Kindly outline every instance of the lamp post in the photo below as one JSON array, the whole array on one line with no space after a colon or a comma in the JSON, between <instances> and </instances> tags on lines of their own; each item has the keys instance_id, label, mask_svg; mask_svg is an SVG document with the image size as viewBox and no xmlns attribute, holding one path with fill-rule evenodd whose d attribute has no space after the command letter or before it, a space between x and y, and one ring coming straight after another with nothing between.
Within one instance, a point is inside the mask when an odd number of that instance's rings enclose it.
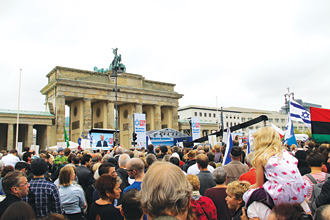
<instances>
[{"instance_id":1,"label":"lamp post","mask_svg":"<svg viewBox=\"0 0 330 220\"><path fill-rule=\"evenodd\" d=\"M115 136L114 145L115 147L118 143L118 109L117 102L118 98L117 93L121 90L117 88L117 77L122 73L121 64L120 65L121 59L121 55L117 56L117 52L118 48L114 49L113 48L113 53L115 56L111 64L109 69L113 69L112 70L110 77L112 81L115 81L115 87L113 90L115 93Z\"/></svg>"},{"instance_id":2,"label":"lamp post","mask_svg":"<svg viewBox=\"0 0 330 220\"><path fill-rule=\"evenodd\" d=\"M285 99L285 105L287 105L287 114L290 110L290 101L292 95L292 100L294 100L294 94L292 91L290 94L290 90L288 86L287 90L289 91L284 95Z\"/></svg>"}]
</instances>

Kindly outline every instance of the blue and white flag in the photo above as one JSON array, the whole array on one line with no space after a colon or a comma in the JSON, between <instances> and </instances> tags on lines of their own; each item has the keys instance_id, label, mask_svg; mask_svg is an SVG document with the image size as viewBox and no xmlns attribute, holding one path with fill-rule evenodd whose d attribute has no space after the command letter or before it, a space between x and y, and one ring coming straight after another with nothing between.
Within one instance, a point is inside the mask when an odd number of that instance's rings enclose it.
<instances>
[{"instance_id":1,"label":"blue and white flag","mask_svg":"<svg viewBox=\"0 0 330 220\"><path fill-rule=\"evenodd\" d=\"M246 155L248 155L251 151L251 147L253 140L254 139L252 135L253 135L253 133L257 130L249 130L248 140L247 144L247 148L246 152L247 150Z\"/></svg>"},{"instance_id":2,"label":"blue and white flag","mask_svg":"<svg viewBox=\"0 0 330 220\"><path fill-rule=\"evenodd\" d=\"M303 122L306 126L310 128L311 126L310 112L305 109L305 108L295 101L294 100L290 100L290 116L292 121L298 121Z\"/></svg>"},{"instance_id":3,"label":"blue and white flag","mask_svg":"<svg viewBox=\"0 0 330 220\"><path fill-rule=\"evenodd\" d=\"M230 153L233 146L232 136L231 135L230 129L228 126L227 131L227 138L226 147L225 154L223 160L222 166L227 164L231 162L231 160Z\"/></svg>"},{"instance_id":4,"label":"blue and white flag","mask_svg":"<svg viewBox=\"0 0 330 220\"><path fill-rule=\"evenodd\" d=\"M293 144L297 145L298 147L297 143L294 133L293 125L291 120L290 113L288 113L287 124L285 133L284 144L287 144L291 146Z\"/></svg>"}]
</instances>

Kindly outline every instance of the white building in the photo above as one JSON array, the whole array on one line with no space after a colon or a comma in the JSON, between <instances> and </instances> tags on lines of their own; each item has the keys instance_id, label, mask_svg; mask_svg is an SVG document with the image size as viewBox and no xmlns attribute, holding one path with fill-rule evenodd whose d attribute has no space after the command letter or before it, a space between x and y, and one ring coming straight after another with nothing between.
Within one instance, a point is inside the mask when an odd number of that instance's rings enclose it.
<instances>
[{"instance_id":1,"label":"white building","mask_svg":"<svg viewBox=\"0 0 330 220\"><path fill-rule=\"evenodd\" d=\"M274 111L262 110L256 109L252 109L237 107L230 107L226 108L223 108L223 116L224 128L231 127L241 123L249 121L262 115L266 115L269 119L265 124L270 127L270 123L272 123L280 128L285 131L287 120L287 114ZM187 106L178 108L179 121L184 119L188 119L192 117L199 117L201 122L208 122L214 126L214 122L220 129L221 121L221 108L208 107L202 106L191 105ZM237 132L247 134L249 130L255 130L263 126L264 126L264 122L260 122L247 128L244 128L234 132L237 133ZM308 128L304 123L297 122L293 122L294 128L305 132Z\"/></svg>"}]
</instances>

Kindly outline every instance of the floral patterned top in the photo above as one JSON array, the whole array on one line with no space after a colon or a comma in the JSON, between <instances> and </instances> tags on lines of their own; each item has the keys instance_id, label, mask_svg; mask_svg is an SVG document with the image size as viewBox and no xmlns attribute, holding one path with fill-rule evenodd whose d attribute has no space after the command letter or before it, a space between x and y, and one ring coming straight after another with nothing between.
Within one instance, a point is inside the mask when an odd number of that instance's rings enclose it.
<instances>
[{"instance_id":1,"label":"floral patterned top","mask_svg":"<svg viewBox=\"0 0 330 220\"><path fill-rule=\"evenodd\" d=\"M297 167L298 160L285 150L284 149L280 158L277 154L269 158L269 159L264 168L264 174L268 181L263 184L263 187L268 194L273 198L275 205L282 203L296 203L294 202L302 203L306 197L309 186L309 183L303 179ZM247 201L253 191L254 190L249 190L243 197L244 201Z\"/></svg>"}]
</instances>

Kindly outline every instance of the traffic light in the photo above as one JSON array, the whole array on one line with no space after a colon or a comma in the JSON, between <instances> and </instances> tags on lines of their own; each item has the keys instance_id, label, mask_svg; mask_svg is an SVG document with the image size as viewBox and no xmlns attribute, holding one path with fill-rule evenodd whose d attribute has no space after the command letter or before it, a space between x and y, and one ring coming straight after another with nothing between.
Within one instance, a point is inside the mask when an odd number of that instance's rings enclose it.
<instances>
[{"instance_id":1,"label":"traffic light","mask_svg":"<svg viewBox=\"0 0 330 220\"><path fill-rule=\"evenodd\" d=\"M133 140L132 144L135 146L137 144L136 139L137 141L137 134L134 132L132 135L132 140Z\"/></svg>"},{"instance_id":2,"label":"traffic light","mask_svg":"<svg viewBox=\"0 0 330 220\"><path fill-rule=\"evenodd\" d=\"M137 134L135 133L133 133L133 141L136 141L137 139Z\"/></svg>"}]
</instances>

